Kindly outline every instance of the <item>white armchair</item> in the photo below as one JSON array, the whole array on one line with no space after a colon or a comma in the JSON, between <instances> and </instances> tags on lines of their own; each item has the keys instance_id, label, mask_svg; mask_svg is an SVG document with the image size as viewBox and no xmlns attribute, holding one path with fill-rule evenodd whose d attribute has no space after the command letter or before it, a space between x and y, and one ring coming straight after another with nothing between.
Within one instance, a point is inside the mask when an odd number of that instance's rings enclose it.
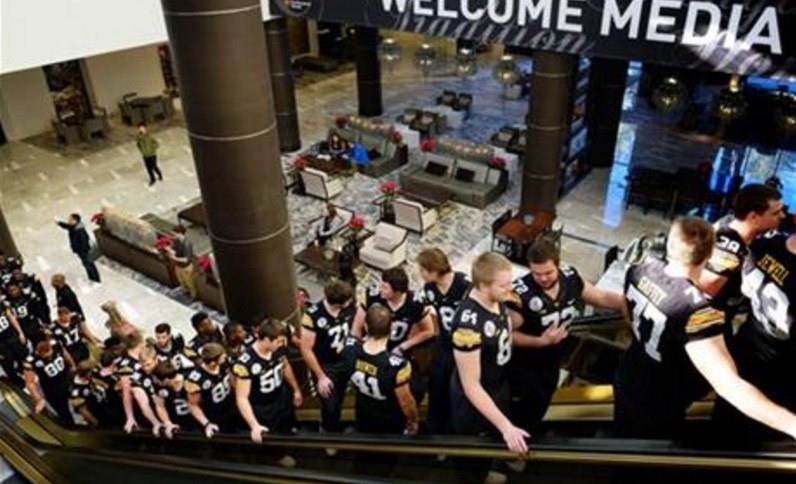
<instances>
[{"instance_id":1,"label":"white armchair","mask_svg":"<svg viewBox=\"0 0 796 484\"><path fill-rule=\"evenodd\" d=\"M407 230L387 223L381 222L376 227L374 235L366 239L360 251L359 257L362 262L370 266L383 270L389 269L397 266L401 264L406 260L407 242Z\"/></svg>"},{"instance_id":2,"label":"white armchair","mask_svg":"<svg viewBox=\"0 0 796 484\"><path fill-rule=\"evenodd\" d=\"M339 179L333 179L325 172L311 168L305 168L299 172L305 188L305 193L323 200L328 200L336 196L342 192L343 188L342 184Z\"/></svg>"},{"instance_id":3,"label":"white armchair","mask_svg":"<svg viewBox=\"0 0 796 484\"><path fill-rule=\"evenodd\" d=\"M395 215L395 225L417 232L421 234L436 222L438 217L437 211L433 208L426 208L421 203L403 198L396 198L393 203L393 207Z\"/></svg>"}]
</instances>

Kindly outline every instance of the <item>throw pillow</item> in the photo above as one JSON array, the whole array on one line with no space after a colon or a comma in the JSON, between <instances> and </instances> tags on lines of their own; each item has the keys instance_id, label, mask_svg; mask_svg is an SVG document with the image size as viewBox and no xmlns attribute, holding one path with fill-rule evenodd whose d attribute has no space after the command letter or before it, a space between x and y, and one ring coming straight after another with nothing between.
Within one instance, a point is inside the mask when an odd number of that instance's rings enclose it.
<instances>
[{"instance_id":1,"label":"throw pillow","mask_svg":"<svg viewBox=\"0 0 796 484\"><path fill-rule=\"evenodd\" d=\"M393 240L389 237L384 235L376 235L374 239L374 247L379 250L385 251L389 251L393 248L394 244Z\"/></svg>"},{"instance_id":2,"label":"throw pillow","mask_svg":"<svg viewBox=\"0 0 796 484\"><path fill-rule=\"evenodd\" d=\"M444 176L447 172L448 168L446 165L430 161L429 160L425 168L425 172L430 174L434 176L438 176L440 177Z\"/></svg>"},{"instance_id":3,"label":"throw pillow","mask_svg":"<svg viewBox=\"0 0 796 484\"><path fill-rule=\"evenodd\" d=\"M472 182L476 173L472 170L461 168L459 168L456 172L455 178L462 181L467 182Z\"/></svg>"}]
</instances>

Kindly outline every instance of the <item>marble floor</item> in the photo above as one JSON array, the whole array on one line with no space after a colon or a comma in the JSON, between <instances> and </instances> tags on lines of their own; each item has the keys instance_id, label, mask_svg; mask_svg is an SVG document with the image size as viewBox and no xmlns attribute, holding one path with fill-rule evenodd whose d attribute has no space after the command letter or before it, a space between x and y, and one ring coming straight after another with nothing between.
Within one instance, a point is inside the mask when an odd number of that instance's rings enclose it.
<instances>
[{"instance_id":1,"label":"marble floor","mask_svg":"<svg viewBox=\"0 0 796 484\"><path fill-rule=\"evenodd\" d=\"M190 335L189 316L202 305L190 302L182 290L169 290L103 258L98 265L104 282L98 285L88 282L77 258L69 250L66 234L53 223L54 217L65 217L72 212L82 213L86 219L103 205L114 204L136 214L152 213L176 221L176 211L200 196L184 123L180 119L152 128L161 145L159 156L165 181L148 188L144 168L133 142L134 130L115 121L110 139L91 146L63 148L48 134L0 146L0 203L19 247L27 257L27 268L47 282L54 272L64 272L82 301L93 329L102 336L104 316L97 307L108 299L123 301L123 310L136 324L148 328L167 320L179 331ZM631 74L614 168L594 170L573 190L558 205L558 223L564 224L563 260L578 267L587 278L595 282L602 271L603 252L612 245L624 246L637 235L665 230L668 222L657 214L644 215L637 209L624 210L624 175L631 163L662 163L667 160L701 160L716 158L722 146L684 138L659 125L654 117L634 114L642 111L635 102L635 79ZM394 118L405 106L429 106L443 89L475 92L473 117L453 135L484 142L500 125L521 123L528 108L528 100L510 101L500 99L501 87L492 79L491 68L498 51L479 56L480 70L471 80L461 80L441 72L424 77L413 69L410 52L405 52L403 60L383 72L384 118ZM440 221L422 237L410 235L409 260L425 246L437 245L447 251L455 265L463 264L489 235L491 221L507 208L517 208L519 197L519 182L513 179L508 191L484 211L453 203L441 215ZM356 112L356 73L344 69L328 77L311 76L298 84L297 103L304 147L324 137L334 115ZM378 217L371 202L377 195L377 181L357 174L344 180L345 190L334 202L362 213L372 226ZM288 197L295 251L307 243L308 222L321 214L323 202L290 193ZM322 281L308 269L297 267L298 281L318 297ZM376 272L361 268L360 281L376 280ZM192 232L199 250L210 245L196 232ZM417 280L412 266L409 273Z\"/></svg>"}]
</instances>

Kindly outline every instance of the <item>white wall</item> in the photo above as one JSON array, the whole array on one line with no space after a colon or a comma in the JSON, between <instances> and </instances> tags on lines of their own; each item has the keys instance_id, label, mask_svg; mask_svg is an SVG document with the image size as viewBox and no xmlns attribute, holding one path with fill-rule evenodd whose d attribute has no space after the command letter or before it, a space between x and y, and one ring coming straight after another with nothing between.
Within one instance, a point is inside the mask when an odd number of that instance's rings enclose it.
<instances>
[{"instance_id":1,"label":"white wall","mask_svg":"<svg viewBox=\"0 0 796 484\"><path fill-rule=\"evenodd\" d=\"M82 58L167 41L164 19L160 0L0 0L0 73L6 73L63 61ZM267 0L261 0L264 20L270 18Z\"/></svg>"},{"instance_id":2,"label":"white wall","mask_svg":"<svg viewBox=\"0 0 796 484\"><path fill-rule=\"evenodd\" d=\"M0 75L0 120L8 140L17 140L41 133L51 129L51 120L55 118L55 108L47 86L43 69L39 67L36 68Z\"/></svg>"},{"instance_id":3,"label":"white wall","mask_svg":"<svg viewBox=\"0 0 796 484\"><path fill-rule=\"evenodd\" d=\"M84 59L83 72L92 102L96 105L106 107L109 113L118 111L118 104L125 93L136 92L142 96L150 96L160 94L166 89L156 45L142 47L95 56Z\"/></svg>"}]
</instances>

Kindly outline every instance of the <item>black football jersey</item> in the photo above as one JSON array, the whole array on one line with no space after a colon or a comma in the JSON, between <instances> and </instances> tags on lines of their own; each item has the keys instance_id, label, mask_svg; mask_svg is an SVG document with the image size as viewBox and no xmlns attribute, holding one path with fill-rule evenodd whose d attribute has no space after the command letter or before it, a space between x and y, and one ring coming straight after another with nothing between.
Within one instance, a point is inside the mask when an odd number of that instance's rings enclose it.
<instances>
[{"instance_id":1,"label":"black football jersey","mask_svg":"<svg viewBox=\"0 0 796 484\"><path fill-rule=\"evenodd\" d=\"M559 268L559 291L556 299L550 298L535 281L530 273L514 281L513 288L514 296L508 304L510 308L520 313L524 321L517 331L532 336L540 336L552 325L567 329L578 313L578 306L582 301L584 283L581 277L574 268L563 266ZM547 367L559 365L564 345L559 344L540 348L514 348L512 367L526 369L541 366Z\"/></svg>"},{"instance_id":2,"label":"black football jersey","mask_svg":"<svg viewBox=\"0 0 796 484\"><path fill-rule=\"evenodd\" d=\"M7 301L0 301L0 341L8 339L12 337L19 337L17 332L12 325L10 320L7 314L7 310L9 307Z\"/></svg>"},{"instance_id":3,"label":"black football jersey","mask_svg":"<svg viewBox=\"0 0 796 484\"><path fill-rule=\"evenodd\" d=\"M376 354L370 354L365 351L360 341L352 337L347 340L345 351L345 366L356 395L355 409L357 422L369 426L404 426L405 420L395 393L396 388L409 383L411 376L411 366L408 360L392 354L386 350Z\"/></svg>"},{"instance_id":4,"label":"black football jersey","mask_svg":"<svg viewBox=\"0 0 796 484\"><path fill-rule=\"evenodd\" d=\"M712 254L704 270L728 278L720 290L712 299L713 306L722 310L731 309L733 313L736 307L740 304L742 296L741 289L741 277L743 264L750 251L738 232L728 226L730 218L725 218L716 223L716 243Z\"/></svg>"},{"instance_id":5,"label":"black football jersey","mask_svg":"<svg viewBox=\"0 0 796 484\"><path fill-rule=\"evenodd\" d=\"M743 292L750 300L752 312L746 324L752 324L751 331L742 333L750 336L750 344L759 359L763 361L777 361L783 363L796 361L796 332L793 328L793 324L796 319L796 307L792 300L796 295L796 255L788 250L786 245L787 237L778 233L758 238L751 244L749 256L743 269ZM779 365L771 365L772 371Z\"/></svg>"},{"instance_id":6,"label":"black football jersey","mask_svg":"<svg viewBox=\"0 0 796 484\"><path fill-rule=\"evenodd\" d=\"M253 348L249 348L238 360L233 369L234 374L238 379L251 379L251 389L249 395L249 400L253 406L267 406L273 404L282 404L281 399L276 398L284 391L284 366L286 355L285 347L280 347L268 355L261 355Z\"/></svg>"},{"instance_id":7,"label":"black football jersey","mask_svg":"<svg viewBox=\"0 0 796 484\"><path fill-rule=\"evenodd\" d=\"M140 388L144 390L146 394L150 397L154 396L155 390L154 381L151 375L146 373L139 365L138 369L133 371L133 372L130 376L130 380L132 388Z\"/></svg>"},{"instance_id":8,"label":"black football jersey","mask_svg":"<svg viewBox=\"0 0 796 484\"><path fill-rule=\"evenodd\" d=\"M366 300L366 309L377 303L383 305L391 311L393 318L388 349L391 350L407 340L412 327L424 317L427 311L424 300L423 293L411 291L407 292L404 303L400 308L396 309L392 308L385 299L381 298L378 286L374 285L368 290Z\"/></svg>"},{"instance_id":9,"label":"black football jersey","mask_svg":"<svg viewBox=\"0 0 796 484\"><path fill-rule=\"evenodd\" d=\"M28 296L23 294L16 298L8 298L7 301L11 309L12 313L16 318L24 333L28 335L40 331L40 322L35 313L34 301Z\"/></svg>"},{"instance_id":10,"label":"black football jersey","mask_svg":"<svg viewBox=\"0 0 796 484\"><path fill-rule=\"evenodd\" d=\"M452 345L455 350L466 352L480 350L480 363L481 369L480 380L483 387L490 394L497 393L506 382L505 369L512 356L512 345L511 324L509 319L507 306L501 304L499 313L490 312L472 298L468 298L461 302L454 317L452 337ZM464 394L457 375L453 379L460 393Z\"/></svg>"},{"instance_id":11,"label":"black football jersey","mask_svg":"<svg viewBox=\"0 0 796 484\"><path fill-rule=\"evenodd\" d=\"M96 418L104 411L110 397L109 392L114 391L107 388L104 381L97 381L92 378L88 380L82 381L75 378L72 382L69 401L73 409L77 410L86 405L93 416Z\"/></svg>"},{"instance_id":12,"label":"black football jersey","mask_svg":"<svg viewBox=\"0 0 796 484\"><path fill-rule=\"evenodd\" d=\"M192 349L187 346L182 335L177 334L172 337L171 343L168 348L163 348L157 345L152 346L156 352L158 361L170 361L174 366L178 370L189 368L193 366L192 360L196 359L196 355Z\"/></svg>"},{"instance_id":13,"label":"black football jersey","mask_svg":"<svg viewBox=\"0 0 796 484\"><path fill-rule=\"evenodd\" d=\"M97 389L101 389L104 394L105 398L103 405L103 414L110 417L112 421L123 414L123 407L121 393L120 375L117 373L105 373L100 369L96 369L92 376L92 383Z\"/></svg>"},{"instance_id":14,"label":"black football jersey","mask_svg":"<svg viewBox=\"0 0 796 484\"><path fill-rule=\"evenodd\" d=\"M68 324L64 327L56 321L52 325L51 329L53 337L74 357L77 355L84 355L88 353L87 348L80 332L81 318L77 315L72 315ZM77 358L79 361L81 358Z\"/></svg>"},{"instance_id":15,"label":"black football jersey","mask_svg":"<svg viewBox=\"0 0 796 484\"><path fill-rule=\"evenodd\" d=\"M303 328L315 334L315 341L313 351L319 363L323 366L340 361L356 310L355 306L349 306L340 311L336 317L331 315L323 301L319 301L306 309L306 316L302 321Z\"/></svg>"},{"instance_id":16,"label":"black football jersey","mask_svg":"<svg viewBox=\"0 0 796 484\"><path fill-rule=\"evenodd\" d=\"M38 377L39 382L44 389L46 394L47 389L68 389L71 379L62 347L56 341L51 341L52 347L52 354L50 358L46 359L41 358L34 352L28 355L24 363L24 368L34 371Z\"/></svg>"},{"instance_id":17,"label":"black football jersey","mask_svg":"<svg viewBox=\"0 0 796 484\"><path fill-rule=\"evenodd\" d=\"M198 366L188 372L185 384L185 388L188 394L200 392L202 409L209 415L213 415L212 419L220 417L234 401L234 397L231 386L230 373L223 366L216 375L208 372L202 366Z\"/></svg>"},{"instance_id":18,"label":"black football jersey","mask_svg":"<svg viewBox=\"0 0 796 484\"><path fill-rule=\"evenodd\" d=\"M139 360L129 355L124 355L119 361L116 367L116 376L118 377L129 376L136 372L141 371L141 366Z\"/></svg>"},{"instance_id":19,"label":"black football jersey","mask_svg":"<svg viewBox=\"0 0 796 484\"><path fill-rule=\"evenodd\" d=\"M428 283L424 285L423 292L425 303L433 307L438 315L440 327L439 339L441 342L449 344L452 327L453 318L460 302L467 296L471 284L466 275L461 272L455 272L452 283L447 292L443 294L435 283Z\"/></svg>"},{"instance_id":20,"label":"black football jersey","mask_svg":"<svg viewBox=\"0 0 796 484\"><path fill-rule=\"evenodd\" d=\"M706 383L691 362L685 350L686 343L722 334L725 316L723 312L712 307L707 295L688 279L671 277L664 273L665 262L655 259L649 259L642 265L633 267L628 271L625 281L625 295L632 318L633 339L623 358L618 374L618 381L628 396L638 404L657 406L676 412L683 410L706 390Z\"/></svg>"},{"instance_id":21,"label":"black football jersey","mask_svg":"<svg viewBox=\"0 0 796 484\"><path fill-rule=\"evenodd\" d=\"M156 395L163 400L166 409L169 415L171 422L181 426L184 430L194 425L194 421L190 413L188 401L188 394L184 385L178 390L166 385L162 385L156 384L155 389Z\"/></svg>"}]
</instances>

